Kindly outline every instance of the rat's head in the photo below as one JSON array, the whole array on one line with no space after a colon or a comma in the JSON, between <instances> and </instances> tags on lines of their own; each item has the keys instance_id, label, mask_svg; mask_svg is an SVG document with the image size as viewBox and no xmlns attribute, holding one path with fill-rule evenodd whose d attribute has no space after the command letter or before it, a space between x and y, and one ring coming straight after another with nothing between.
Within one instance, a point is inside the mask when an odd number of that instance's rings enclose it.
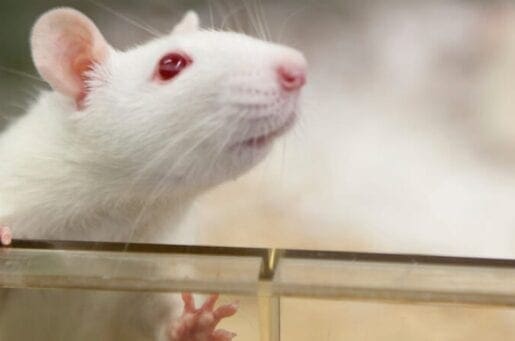
<instances>
[{"instance_id":1,"label":"rat's head","mask_svg":"<svg viewBox=\"0 0 515 341\"><path fill-rule=\"evenodd\" d=\"M86 17L76 10L60 8L46 13L35 24L32 37L32 48L35 65L40 73L56 91L69 98L74 112L70 119L76 132L85 136L126 169L132 169L146 179L168 180L186 187L211 185L239 175L262 159L266 155L275 139L293 125L296 119L298 97L305 80L306 62L302 55L293 49L252 38L239 33L199 30L197 14L189 12L170 34L124 52L117 51L110 47L94 24Z\"/></svg>"}]
</instances>

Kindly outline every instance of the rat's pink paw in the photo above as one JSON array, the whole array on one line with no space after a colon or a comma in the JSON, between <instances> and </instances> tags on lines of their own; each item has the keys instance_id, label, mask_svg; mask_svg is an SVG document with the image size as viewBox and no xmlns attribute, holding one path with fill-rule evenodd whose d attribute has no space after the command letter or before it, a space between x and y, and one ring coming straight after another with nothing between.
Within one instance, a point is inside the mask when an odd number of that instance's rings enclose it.
<instances>
[{"instance_id":1,"label":"rat's pink paw","mask_svg":"<svg viewBox=\"0 0 515 341\"><path fill-rule=\"evenodd\" d=\"M224 318L234 315L237 310L237 304L224 305L214 309L215 304L218 298L217 294L209 296L200 309L196 309L193 297L190 293L183 293L182 298L184 302L184 312L171 326L169 333L170 341L231 341L237 334L221 329L215 330L217 324Z\"/></svg>"},{"instance_id":2,"label":"rat's pink paw","mask_svg":"<svg viewBox=\"0 0 515 341\"><path fill-rule=\"evenodd\" d=\"M12 240L12 234L10 228L6 226L0 224L0 245L6 246L11 244Z\"/></svg>"}]
</instances>

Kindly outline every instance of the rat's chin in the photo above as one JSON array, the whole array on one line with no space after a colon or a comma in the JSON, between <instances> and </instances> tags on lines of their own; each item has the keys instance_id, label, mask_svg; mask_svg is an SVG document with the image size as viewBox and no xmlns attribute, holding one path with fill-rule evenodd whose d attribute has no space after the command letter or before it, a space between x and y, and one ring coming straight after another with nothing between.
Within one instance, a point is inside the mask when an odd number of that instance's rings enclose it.
<instances>
[{"instance_id":1,"label":"rat's chin","mask_svg":"<svg viewBox=\"0 0 515 341\"><path fill-rule=\"evenodd\" d=\"M242 153L249 151L254 152L271 149L270 148L275 140L289 130L294 124L296 120L296 113L291 113L288 117L286 121L277 127L266 132L258 135L254 135L250 137L240 138L237 142L230 144L229 149L230 151Z\"/></svg>"},{"instance_id":2,"label":"rat's chin","mask_svg":"<svg viewBox=\"0 0 515 341\"><path fill-rule=\"evenodd\" d=\"M211 163L202 186L207 187L215 185L230 179L236 179L249 171L266 157L272 148L274 141L292 127L295 121L295 116L293 113L285 122L274 129L260 135L255 135L251 137L241 138L230 144L223 153L219 154L215 163ZM200 183L197 178L196 183Z\"/></svg>"},{"instance_id":3,"label":"rat's chin","mask_svg":"<svg viewBox=\"0 0 515 341\"><path fill-rule=\"evenodd\" d=\"M274 141L292 127L296 120L295 112L291 112L291 114L286 116L279 124L268 121L258 121L261 120L270 120L270 116L251 122L251 124L259 129L259 125L264 126L274 126L263 131L263 129L257 133L250 133L245 136L238 136L232 142L228 143L223 153L219 154L218 160L213 167L209 167L209 176L211 181L218 182L237 178L245 173L261 162L268 154L272 148ZM242 130L245 131L247 128L243 126Z\"/></svg>"},{"instance_id":4,"label":"rat's chin","mask_svg":"<svg viewBox=\"0 0 515 341\"><path fill-rule=\"evenodd\" d=\"M228 180L235 180L249 171L263 160L268 154L272 146L272 143L267 143L258 148L254 147L248 147L242 146L229 150L224 153L220 154L215 163L211 163L206 169L203 180L195 179L195 183L203 187L210 187L219 184Z\"/></svg>"}]
</instances>

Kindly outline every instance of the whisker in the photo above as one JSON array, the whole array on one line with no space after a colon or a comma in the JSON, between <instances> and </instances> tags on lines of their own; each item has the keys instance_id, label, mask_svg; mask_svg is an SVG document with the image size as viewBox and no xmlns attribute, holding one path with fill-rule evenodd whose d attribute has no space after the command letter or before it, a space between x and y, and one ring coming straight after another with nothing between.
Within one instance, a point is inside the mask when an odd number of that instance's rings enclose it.
<instances>
[{"instance_id":1,"label":"whisker","mask_svg":"<svg viewBox=\"0 0 515 341\"><path fill-rule=\"evenodd\" d=\"M165 155L169 153L171 148L179 144L193 132L197 129L203 128L204 126L212 121L216 121L216 117L207 117L207 118L190 127L189 129L182 131L169 140L166 146L159 152L155 155L151 161L147 163L145 167L139 170L139 176L135 177L132 183L131 187L128 188L128 192L132 191L134 185L142 178L147 170L155 167L158 162L162 160Z\"/></svg>"},{"instance_id":2,"label":"whisker","mask_svg":"<svg viewBox=\"0 0 515 341\"><path fill-rule=\"evenodd\" d=\"M281 148L282 146L281 154L281 158L280 175L279 177L281 181L279 182L283 183L283 181L285 174L286 153L286 151L287 139L285 139L283 138L281 142Z\"/></svg>"},{"instance_id":3,"label":"whisker","mask_svg":"<svg viewBox=\"0 0 515 341\"><path fill-rule=\"evenodd\" d=\"M238 130L242 117L238 117L236 120L231 123L229 129L229 133L227 137L223 143L220 146L214 155L210 164L207 168L210 169L215 165L218 160L222 152L227 146L230 141L232 141L235 132Z\"/></svg>"},{"instance_id":4,"label":"whisker","mask_svg":"<svg viewBox=\"0 0 515 341\"><path fill-rule=\"evenodd\" d=\"M264 35L254 17L252 9L247 0L243 0L243 4L245 8L248 19L248 21L251 25L254 31L258 38L264 39Z\"/></svg>"},{"instance_id":5,"label":"whisker","mask_svg":"<svg viewBox=\"0 0 515 341\"><path fill-rule=\"evenodd\" d=\"M214 27L215 25L214 18L213 7L212 0L208 0L208 8L209 16L211 24L211 27Z\"/></svg>"},{"instance_id":6,"label":"whisker","mask_svg":"<svg viewBox=\"0 0 515 341\"><path fill-rule=\"evenodd\" d=\"M279 33L277 41L279 43L283 42L284 36L288 22L294 17L303 11L305 11L309 8L311 4L306 4L306 5L299 8L295 10L286 17L283 21L279 30Z\"/></svg>"},{"instance_id":7,"label":"whisker","mask_svg":"<svg viewBox=\"0 0 515 341\"><path fill-rule=\"evenodd\" d=\"M129 236L128 243L126 244L126 248L132 240L136 231L141 221L145 214L147 209L157 203L157 202L164 192L168 190L167 186L163 186L164 182L167 181L172 173L175 172L177 167L180 166L183 159L188 156L197 148L210 138L210 137L218 132L225 124L219 124L217 128L218 129L214 129L202 139L200 140L183 153L179 158L175 160L176 167L171 167L166 174L162 176L160 181L157 182L147 199L141 208L140 212L135 220L134 219L132 230Z\"/></svg>"},{"instance_id":8,"label":"whisker","mask_svg":"<svg viewBox=\"0 0 515 341\"><path fill-rule=\"evenodd\" d=\"M152 27L150 27L135 20L126 15L121 14L110 7L100 2L93 0L85 0L87 1L101 9L102 9L116 17L117 17L132 25L137 28L138 28L155 37L158 37L162 35L162 33Z\"/></svg>"},{"instance_id":9,"label":"whisker","mask_svg":"<svg viewBox=\"0 0 515 341\"><path fill-rule=\"evenodd\" d=\"M266 16L264 11L264 7L261 1L262 0L256 0L256 12L258 23L262 30L264 39L268 41L271 39L271 34L269 28L269 26L266 20Z\"/></svg>"},{"instance_id":10,"label":"whisker","mask_svg":"<svg viewBox=\"0 0 515 341\"><path fill-rule=\"evenodd\" d=\"M228 20L230 20L232 16L236 15L239 12L245 9L243 6L240 6L235 8L230 11L225 15L224 16L221 25L221 29L225 29L227 25ZM233 19L234 21L234 18Z\"/></svg>"},{"instance_id":11,"label":"whisker","mask_svg":"<svg viewBox=\"0 0 515 341\"><path fill-rule=\"evenodd\" d=\"M39 82L46 83L41 77L22 71L0 65L0 70L4 71L4 72L13 74L19 76L24 77L29 79L38 81Z\"/></svg>"}]
</instances>

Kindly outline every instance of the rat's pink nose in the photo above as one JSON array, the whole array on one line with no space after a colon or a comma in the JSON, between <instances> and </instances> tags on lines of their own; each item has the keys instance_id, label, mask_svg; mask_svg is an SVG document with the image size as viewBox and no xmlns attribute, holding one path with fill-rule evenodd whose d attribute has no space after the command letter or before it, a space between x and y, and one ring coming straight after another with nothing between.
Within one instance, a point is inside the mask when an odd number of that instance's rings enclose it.
<instances>
[{"instance_id":1,"label":"rat's pink nose","mask_svg":"<svg viewBox=\"0 0 515 341\"><path fill-rule=\"evenodd\" d=\"M306 72L305 67L300 66L293 64L286 64L279 66L277 70L279 78L279 82L282 88L287 91L292 91L300 89L305 83L306 79Z\"/></svg>"}]
</instances>

